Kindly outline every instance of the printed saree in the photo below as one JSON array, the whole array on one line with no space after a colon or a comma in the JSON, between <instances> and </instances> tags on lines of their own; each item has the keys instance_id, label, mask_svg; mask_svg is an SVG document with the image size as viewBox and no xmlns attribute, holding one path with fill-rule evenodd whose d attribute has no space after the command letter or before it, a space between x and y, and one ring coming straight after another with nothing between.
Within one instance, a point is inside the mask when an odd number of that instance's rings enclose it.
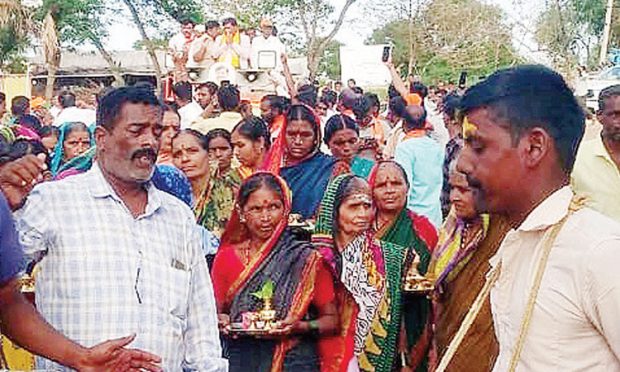
<instances>
[{"instance_id":1,"label":"printed saree","mask_svg":"<svg viewBox=\"0 0 620 372\"><path fill-rule=\"evenodd\" d=\"M213 233L220 238L234 208L235 198L241 182L241 175L236 169L232 169L224 175L220 175L216 173L212 174L209 179L209 183L205 191L201 197L196 203L194 209L197 219L197 223Z\"/></svg>"},{"instance_id":2,"label":"printed saree","mask_svg":"<svg viewBox=\"0 0 620 372\"><path fill-rule=\"evenodd\" d=\"M408 250L400 246L377 241L371 232L364 233L355 239L340 252L336 248L334 241L335 211L341 202L339 193L342 183L353 176L349 174L336 177L329 185L321 204L313 241L334 273L340 280L336 287L339 292L338 310L341 315L341 330L338 341L330 340L332 348L326 350L332 355L333 369L323 370L344 371L349 365L351 359L355 354L360 371L390 371L396 366L402 310L401 282Z\"/></svg>"}]
</instances>

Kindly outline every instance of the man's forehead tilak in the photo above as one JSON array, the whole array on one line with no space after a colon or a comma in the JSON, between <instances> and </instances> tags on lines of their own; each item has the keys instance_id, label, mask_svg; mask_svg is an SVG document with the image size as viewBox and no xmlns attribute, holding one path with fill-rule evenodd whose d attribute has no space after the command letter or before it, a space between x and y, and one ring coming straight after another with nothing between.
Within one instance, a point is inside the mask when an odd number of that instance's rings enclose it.
<instances>
[{"instance_id":1,"label":"man's forehead tilak","mask_svg":"<svg viewBox=\"0 0 620 372\"><path fill-rule=\"evenodd\" d=\"M463 139L467 139L476 134L478 130L478 126L470 121L468 116L465 116L463 122Z\"/></svg>"}]
</instances>

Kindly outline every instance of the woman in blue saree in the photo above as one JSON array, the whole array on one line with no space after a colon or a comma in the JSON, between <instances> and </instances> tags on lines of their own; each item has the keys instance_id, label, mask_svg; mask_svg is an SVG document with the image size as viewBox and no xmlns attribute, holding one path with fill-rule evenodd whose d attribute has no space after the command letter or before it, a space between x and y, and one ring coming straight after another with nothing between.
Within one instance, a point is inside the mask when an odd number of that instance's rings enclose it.
<instances>
[{"instance_id":1,"label":"woman in blue saree","mask_svg":"<svg viewBox=\"0 0 620 372\"><path fill-rule=\"evenodd\" d=\"M320 121L313 109L304 105L298 104L291 106L287 113L284 128L274 143L265 161L263 168L280 175L285 179L293 194L292 213L299 214L305 219L312 219L315 215L331 177L335 161L332 157L324 154L319 150L321 142Z\"/></svg>"},{"instance_id":2,"label":"woman in blue saree","mask_svg":"<svg viewBox=\"0 0 620 372\"><path fill-rule=\"evenodd\" d=\"M321 145L321 136L320 119L311 107L299 104L291 106L286 114L286 120L284 128L274 142L265 160L263 168L282 176L293 192L293 198L292 213L299 214L305 219L312 219L315 215L333 172L335 160L330 156L324 154L318 149Z\"/></svg>"},{"instance_id":3,"label":"woman in blue saree","mask_svg":"<svg viewBox=\"0 0 620 372\"><path fill-rule=\"evenodd\" d=\"M81 173L91 168L95 152L94 145L93 130L81 122L68 122L61 125L59 129L60 133L54 150L51 157L51 163L50 170L54 179L61 179L71 175Z\"/></svg>"}]
</instances>

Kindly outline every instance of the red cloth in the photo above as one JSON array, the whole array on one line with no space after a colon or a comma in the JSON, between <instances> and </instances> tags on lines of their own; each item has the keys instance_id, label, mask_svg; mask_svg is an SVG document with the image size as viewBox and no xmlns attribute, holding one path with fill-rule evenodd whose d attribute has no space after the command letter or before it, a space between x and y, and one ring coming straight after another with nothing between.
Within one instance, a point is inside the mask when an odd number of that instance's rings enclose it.
<instances>
[{"instance_id":1,"label":"red cloth","mask_svg":"<svg viewBox=\"0 0 620 372\"><path fill-rule=\"evenodd\" d=\"M317 349L321 362L321 372L346 372L349 364L354 355L355 342L354 340L357 316L359 309L351 295L341 284L336 287L336 296L339 321L339 325L343 327L338 330L336 335L319 339Z\"/></svg>"},{"instance_id":2,"label":"red cloth","mask_svg":"<svg viewBox=\"0 0 620 372\"><path fill-rule=\"evenodd\" d=\"M425 242L430 252L432 253L436 246L438 242L438 235L437 230L433 224L429 221L427 217L414 213L410 211L410 215L413 221L414 229L419 237Z\"/></svg>"},{"instance_id":3,"label":"red cloth","mask_svg":"<svg viewBox=\"0 0 620 372\"><path fill-rule=\"evenodd\" d=\"M221 304L225 303L226 293L243 271L245 267L237 255L235 249L231 246L222 246L214 260L212 271L212 279L215 297L219 309ZM325 263L321 263L318 267L312 303L318 307L324 306L335 299L335 293L333 281L330 271L326 267Z\"/></svg>"},{"instance_id":4,"label":"red cloth","mask_svg":"<svg viewBox=\"0 0 620 372\"><path fill-rule=\"evenodd\" d=\"M270 127L270 131L272 138L277 138L282 130L284 129L286 123L286 119L285 115L281 114L282 115L278 115L274 118L273 122Z\"/></svg>"}]
</instances>

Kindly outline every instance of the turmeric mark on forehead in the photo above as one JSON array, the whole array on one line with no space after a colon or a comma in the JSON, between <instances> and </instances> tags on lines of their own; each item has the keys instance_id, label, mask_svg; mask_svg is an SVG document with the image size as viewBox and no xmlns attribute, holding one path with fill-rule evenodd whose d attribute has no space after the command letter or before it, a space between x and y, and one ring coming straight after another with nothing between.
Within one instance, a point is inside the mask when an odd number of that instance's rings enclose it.
<instances>
[{"instance_id":1,"label":"turmeric mark on forehead","mask_svg":"<svg viewBox=\"0 0 620 372\"><path fill-rule=\"evenodd\" d=\"M466 115L463 121L463 139L467 139L472 136L475 135L478 130L478 126L470 122L467 116Z\"/></svg>"}]
</instances>

